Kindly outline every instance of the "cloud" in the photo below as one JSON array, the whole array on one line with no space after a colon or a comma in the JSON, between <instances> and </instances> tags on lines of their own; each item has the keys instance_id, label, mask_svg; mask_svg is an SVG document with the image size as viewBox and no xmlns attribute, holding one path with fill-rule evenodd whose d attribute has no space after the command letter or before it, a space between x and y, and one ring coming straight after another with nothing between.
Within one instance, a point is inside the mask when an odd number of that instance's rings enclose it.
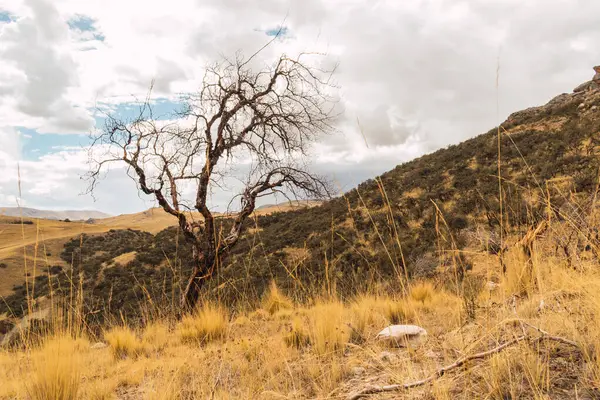
<instances>
[{"instance_id":1,"label":"cloud","mask_svg":"<svg viewBox=\"0 0 600 400\"><path fill-rule=\"evenodd\" d=\"M580 2L570 9L564 0L474 0L467 2L455 0L400 1L332 0L182 0L175 2L136 0L81 1L77 0L0 0L0 125L9 129L22 126L43 132L84 133L90 126L96 104L122 112L121 103L144 97L152 80L155 84L155 95L174 101L179 93L198 89L205 67L223 56L233 57L240 49L247 57L263 46L282 25L287 31L254 61L261 68L282 52L292 55L302 51L324 52L327 66L340 62L336 75L344 118L340 119L339 134L325 138L314 150L314 168L336 175L342 187L349 188L373 174L379 174L412 157L463 140L490 129L513 111L540 104L592 77L591 67L598 64L594 50L600 39L600 27L595 16L600 15L600 2ZM139 204L134 189L125 189L131 182L118 176L117 169L105 183L108 211L117 212ZM27 184L40 192L29 199L40 202L43 190L51 195L57 205L83 201L72 193L54 193L75 187L74 169L52 176L47 186ZM111 188L123 192L127 202L110 201ZM8 186L1 184L0 195L5 195ZM58 157L52 162L75 161ZM499 65L499 84L496 88L496 72Z\"/></svg>"},{"instance_id":2,"label":"cloud","mask_svg":"<svg viewBox=\"0 0 600 400\"><path fill-rule=\"evenodd\" d=\"M51 130L63 133L79 132L90 128L92 120L85 110L72 104L67 97L68 88L77 84L77 66L69 53L61 47L68 41L68 29L51 3L43 0L28 0L26 4L30 7L31 15L20 18L3 29L1 37L3 45L0 51L4 64L8 64L22 72L11 84L5 85L5 90L15 96L13 103L16 107L16 111L40 120L40 127L44 130Z\"/></svg>"}]
</instances>

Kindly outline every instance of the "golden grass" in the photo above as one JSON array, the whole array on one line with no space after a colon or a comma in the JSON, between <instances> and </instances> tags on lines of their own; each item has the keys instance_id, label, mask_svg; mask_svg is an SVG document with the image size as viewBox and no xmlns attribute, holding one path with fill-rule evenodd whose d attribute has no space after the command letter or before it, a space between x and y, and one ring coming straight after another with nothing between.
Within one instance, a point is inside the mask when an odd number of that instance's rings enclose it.
<instances>
[{"instance_id":1,"label":"golden grass","mask_svg":"<svg viewBox=\"0 0 600 400\"><path fill-rule=\"evenodd\" d=\"M416 317L416 313L415 308L410 302L404 299L396 300L391 299L383 303L384 310L384 314L386 318L390 324L404 324L411 323L415 322Z\"/></svg>"},{"instance_id":2,"label":"golden grass","mask_svg":"<svg viewBox=\"0 0 600 400\"><path fill-rule=\"evenodd\" d=\"M28 394L32 400L73 400L77 398L80 384L80 359L78 354L79 350L74 340L69 337L63 336L52 337L45 342L42 348L33 355L31 381L26 384Z\"/></svg>"},{"instance_id":3,"label":"golden grass","mask_svg":"<svg viewBox=\"0 0 600 400\"><path fill-rule=\"evenodd\" d=\"M0 353L0 399L37 399L32 391L51 390L57 393L75 393L76 398L105 399L118 398L124 392L134 399L239 398L343 398L351 389L369 385L409 382L428 376L441 366L452 363L459 357L488 349L522 334L523 328L513 320L522 319L549 332L582 343L583 354L578 355L567 348L543 343L535 346L524 343L446 374L433 383L415 391L415 396L444 400L457 398L554 398L557 381L569 390L576 383L579 393L600 385L600 323L597 318L600 313L600 271L592 264L581 265L577 270L565 267L560 260L550 257L535 257L532 284L523 284L522 274L508 274L524 268L523 259L509 254L506 258L507 273L497 290L472 293L477 306L474 318L469 320L461 293L450 292L426 280L413 284L406 297L399 294L377 295L368 292L346 300L314 300L307 303L269 309L265 304L281 303L281 293L276 289L266 294L260 309L240 313L230 325L227 312L217 304L207 303L174 325L165 320L150 320L147 327L136 331L127 327L115 327L104 334L110 348L95 350L72 341L75 353L67 351L49 365L57 365L59 358L62 366L48 370L39 361L50 344L30 344L27 349ZM384 347L374 335L390 323L414 323L427 329L429 340L412 351ZM499 268L496 257L487 255L481 257L470 274L484 278ZM557 352L566 354L557 362L553 358ZM572 370L561 376L565 364ZM75 398L60 394L56 398ZM266 301L271 296L278 300Z\"/></svg>"},{"instance_id":4,"label":"golden grass","mask_svg":"<svg viewBox=\"0 0 600 400\"><path fill-rule=\"evenodd\" d=\"M277 286L275 281L271 281L271 283L268 291L265 295L262 300L262 308L271 314L274 314L279 311L293 308L293 304L280 290Z\"/></svg>"},{"instance_id":5,"label":"golden grass","mask_svg":"<svg viewBox=\"0 0 600 400\"><path fill-rule=\"evenodd\" d=\"M410 293L410 297L414 300L418 302L425 303L432 300L434 296L435 292L434 285L430 282L426 282L422 281L415 284L411 286Z\"/></svg>"},{"instance_id":6,"label":"golden grass","mask_svg":"<svg viewBox=\"0 0 600 400\"><path fill-rule=\"evenodd\" d=\"M346 324L346 314L344 304L339 301L331 301L327 302L319 302L310 310L309 321L309 336L313 351L318 355L330 355L343 352L344 349L350 338L350 329Z\"/></svg>"},{"instance_id":7,"label":"golden grass","mask_svg":"<svg viewBox=\"0 0 600 400\"><path fill-rule=\"evenodd\" d=\"M113 355L116 359L120 359L130 357L137 357L145 352L145 347L142 341L138 337L134 331L128 327L124 326L120 327L116 327L104 333L104 338L110 346Z\"/></svg>"},{"instance_id":8,"label":"golden grass","mask_svg":"<svg viewBox=\"0 0 600 400\"><path fill-rule=\"evenodd\" d=\"M183 342L188 343L205 343L225 338L229 324L227 312L223 307L210 303L205 303L192 315L184 316L178 326L177 331L178 335Z\"/></svg>"},{"instance_id":9,"label":"golden grass","mask_svg":"<svg viewBox=\"0 0 600 400\"><path fill-rule=\"evenodd\" d=\"M292 347L299 349L307 346L310 342L310 337L305 327L305 322L301 318L297 317L292 320L290 329L288 333L284 335L284 340L287 346Z\"/></svg>"}]
</instances>

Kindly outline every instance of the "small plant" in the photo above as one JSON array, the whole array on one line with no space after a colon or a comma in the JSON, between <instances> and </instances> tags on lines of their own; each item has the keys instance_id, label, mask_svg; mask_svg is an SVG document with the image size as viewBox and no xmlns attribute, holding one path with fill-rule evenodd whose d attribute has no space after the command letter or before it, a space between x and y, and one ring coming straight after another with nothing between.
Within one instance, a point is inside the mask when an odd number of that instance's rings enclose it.
<instances>
[{"instance_id":1,"label":"small plant","mask_svg":"<svg viewBox=\"0 0 600 400\"><path fill-rule=\"evenodd\" d=\"M32 400L76 400L79 389L80 379L78 353L76 343L69 337L53 337L45 342L39 353L33 355L33 373L31 381L26 387L27 392Z\"/></svg>"},{"instance_id":2,"label":"small plant","mask_svg":"<svg viewBox=\"0 0 600 400\"><path fill-rule=\"evenodd\" d=\"M130 357L134 358L140 355L144 352L144 346L141 340L136 335L134 331L127 327L123 326L114 328L104 334L105 339L111 347L112 352L115 359L120 359Z\"/></svg>"},{"instance_id":3,"label":"small plant","mask_svg":"<svg viewBox=\"0 0 600 400\"><path fill-rule=\"evenodd\" d=\"M210 303L206 303L193 315L185 316L180 323L178 330L178 334L182 341L187 343L192 342L204 343L224 338L227 330L228 322L228 318L226 310L219 306Z\"/></svg>"},{"instance_id":4,"label":"small plant","mask_svg":"<svg viewBox=\"0 0 600 400\"><path fill-rule=\"evenodd\" d=\"M281 310L294 308L292 302L280 291L275 282L276 281L271 281L269 290L263 298L262 303L262 308L267 311L272 315Z\"/></svg>"},{"instance_id":5,"label":"small plant","mask_svg":"<svg viewBox=\"0 0 600 400\"><path fill-rule=\"evenodd\" d=\"M6 269L8 266L6 263L0 263L0 269Z\"/></svg>"}]
</instances>

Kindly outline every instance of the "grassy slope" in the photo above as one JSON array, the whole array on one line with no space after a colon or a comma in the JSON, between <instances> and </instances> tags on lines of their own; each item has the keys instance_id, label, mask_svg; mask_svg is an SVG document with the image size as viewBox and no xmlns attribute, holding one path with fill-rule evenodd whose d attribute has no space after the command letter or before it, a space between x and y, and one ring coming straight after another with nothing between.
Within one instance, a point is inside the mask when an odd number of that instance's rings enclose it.
<instances>
[{"instance_id":1,"label":"grassy slope","mask_svg":"<svg viewBox=\"0 0 600 400\"><path fill-rule=\"evenodd\" d=\"M197 315L176 323L169 319L151 318L144 329L110 328L99 338L92 338L76 330L76 341L64 333L38 344L31 338L24 349L0 352L0 399L23 399L44 394L53 398L183 399L193 398L244 399L318 398L323 399L344 399L351 393L369 386L411 382L428 377L438 369L463 357L490 349L525 334L537 339L540 333L524 324L529 324L576 343L574 347L552 341L535 344L526 341L448 372L430 384L403 392L372 396L376 399L404 398L438 400L484 398L560 399L597 398L600 379L600 363L592 349L600 345L600 331L595 319L600 310L596 295L600 277L594 265L585 261L579 262L577 271L567 267L564 259L544 257L546 243L540 243L534 257L534 275L524 274L524 261L518 252L507 253L509 274L501 278L497 288L480 287L471 294L477 306L474 315L468 318L464 298L453 294L442 280L413 285L409 295L396 297L365 294L344 303L314 294L315 305L294 304L279 293L269 295L258 309L232 314L217 308L205 308ZM375 340L374 335L391 321L418 324L428 330L428 340L413 350L391 348ZM473 274L496 279L500 274L496 257L481 255L476 261ZM97 349L89 348L98 339L108 342L109 347ZM60 397L59 390L68 393L70 397Z\"/></svg>"}]
</instances>

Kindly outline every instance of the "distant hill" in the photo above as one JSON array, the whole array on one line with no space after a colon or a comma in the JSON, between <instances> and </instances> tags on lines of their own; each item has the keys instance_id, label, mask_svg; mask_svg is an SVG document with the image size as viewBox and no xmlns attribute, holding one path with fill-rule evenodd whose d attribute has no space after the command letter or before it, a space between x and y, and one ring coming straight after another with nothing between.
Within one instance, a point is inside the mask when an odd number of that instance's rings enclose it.
<instances>
[{"instance_id":1,"label":"distant hill","mask_svg":"<svg viewBox=\"0 0 600 400\"><path fill-rule=\"evenodd\" d=\"M45 219L62 220L67 219L75 221L76 220L86 220L90 218L95 219L107 218L111 216L105 213L93 210L68 210L60 211L44 210L21 207L0 207L0 215L11 217L38 218Z\"/></svg>"}]
</instances>

